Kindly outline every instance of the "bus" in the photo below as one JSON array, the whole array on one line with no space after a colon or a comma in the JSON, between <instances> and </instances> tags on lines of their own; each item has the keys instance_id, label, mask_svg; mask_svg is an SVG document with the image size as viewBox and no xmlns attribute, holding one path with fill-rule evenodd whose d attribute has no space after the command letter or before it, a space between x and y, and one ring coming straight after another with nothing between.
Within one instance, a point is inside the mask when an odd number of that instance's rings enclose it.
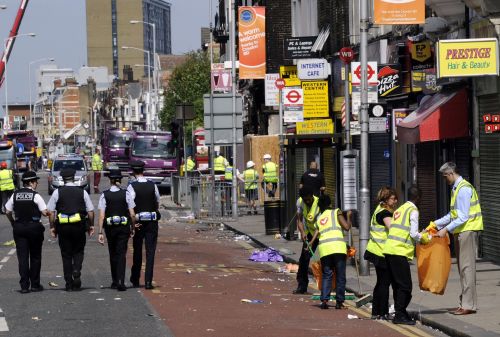
<instances>
[{"instance_id":1,"label":"bus","mask_svg":"<svg viewBox=\"0 0 500 337\"><path fill-rule=\"evenodd\" d=\"M136 130L144 128L144 122L110 121L103 121L104 125L104 132L102 136L102 158L104 162L104 166L106 170L112 169L129 170L129 161L131 160L130 149L132 141L136 134Z\"/></svg>"}]
</instances>

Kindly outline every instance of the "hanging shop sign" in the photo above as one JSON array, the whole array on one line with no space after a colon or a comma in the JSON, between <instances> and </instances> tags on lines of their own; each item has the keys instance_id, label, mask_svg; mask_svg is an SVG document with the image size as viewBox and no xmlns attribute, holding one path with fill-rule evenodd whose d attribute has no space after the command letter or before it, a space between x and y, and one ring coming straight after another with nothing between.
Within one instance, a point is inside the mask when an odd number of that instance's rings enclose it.
<instances>
[{"instance_id":1,"label":"hanging shop sign","mask_svg":"<svg viewBox=\"0 0 500 337\"><path fill-rule=\"evenodd\" d=\"M211 71L211 84L212 92L227 92L231 91L232 83L231 70L224 68L224 63L213 63Z\"/></svg>"},{"instance_id":2,"label":"hanging shop sign","mask_svg":"<svg viewBox=\"0 0 500 337\"><path fill-rule=\"evenodd\" d=\"M292 86L300 86L301 82L297 75L297 67L295 66L280 66L280 78L283 78L287 87Z\"/></svg>"},{"instance_id":3,"label":"hanging shop sign","mask_svg":"<svg viewBox=\"0 0 500 337\"><path fill-rule=\"evenodd\" d=\"M397 127L412 111L412 110L404 108L399 108L397 109L392 109L392 126L393 140L397 140Z\"/></svg>"},{"instance_id":4,"label":"hanging shop sign","mask_svg":"<svg viewBox=\"0 0 500 337\"><path fill-rule=\"evenodd\" d=\"M306 81L302 83L302 89L304 97L304 118L308 118L329 117L329 102L328 81Z\"/></svg>"},{"instance_id":5,"label":"hanging shop sign","mask_svg":"<svg viewBox=\"0 0 500 337\"><path fill-rule=\"evenodd\" d=\"M279 89L277 88L275 83L277 79L281 78L280 77L279 73L270 73L265 75L265 105L268 106L279 106Z\"/></svg>"},{"instance_id":6,"label":"hanging shop sign","mask_svg":"<svg viewBox=\"0 0 500 337\"><path fill-rule=\"evenodd\" d=\"M411 67L412 71L420 71L426 69L434 68L434 61L432 53L430 41L426 40L427 41L415 42L411 42L410 48L411 60Z\"/></svg>"},{"instance_id":7,"label":"hanging shop sign","mask_svg":"<svg viewBox=\"0 0 500 337\"><path fill-rule=\"evenodd\" d=\"M297 74L299 79L304 80L311 80L326 79L330 74L330 67L328 61L325 59L308 59L304 60L299 60L297 63Z\"/></svg>"},{"instance_id":8,"label":"hanging shop sign","mask_svg":"<svg viewBox=\"0 0 500 337\"><path fill-rule=\"evenodd\" d=\"M425 23L425 0L374 0L374 23L381 25L394 25L421 24Z\"/></svg>"},{"instance_id":9,"label":"hanging shop sign","mask_svg":"<svg viewBox=\"0 0 500 337\"><path fill-rule=\"evenodd\" d=\"M265 7L259 6L252 7L248 6L242 6L238 8L238 14L239 60L239 79L264 79L266 71L266 48L265 11Z\"/></svg>"},{"instance_id":10,"label":"hanging shop sign","mask_svg":"<svg viewBox=\"0 0 500 337\"><path fill-rule=\"evenodd\" d=\"M400 65L394 64L387 65L380 65L378 71L378 93L379 97L390 97L390 96L402 93L402 89L403 83L401 73L401 69Z\"/></svg>"},{"instance_id":11,"label":"hanging shop sign","mask_svg":"<svg viewBox=\"0 0 500 337\"><path fill-rule=\"evenodd\" d=\"M486 38L483 39L440 40L436 45L437 63L437 74L438 78L447 77L464 77L490 75L494 75L498 76L499 72L498 51L498 40L495 38Z\"/></svg>"},{"instance_id":12,"label":"hanging shop sign","mask_svg":"<svg viewBox=\"0 0 500 337\"><path fill-rule=\"evenodd\" d=\"M315 55L311 50L312 47L317 38L316 36L308 36L304 37L292 37L284 39L284 51L285 59L294 59L311 58Z\"/></svg>"},{"instance_id":13,"label":"hanging shop sign","mask_svg":"<svg viewBox=\"0 0 500 337\"><path fill-rule=\"evenodd\" d=\"M303 90L294 88L283 88L282 91L282 96L284 111L284 123L291 123L300 122L304 120L304 103Z\"/></svg>"},{"instance_id":14,"label":"hanging shop sign","mask_svg":"<svg viewBox=\"0 0 500 337\"><path fill-rule=\"evenodd\" d=\"M383 133L387 132L387 116L386 105L382 104L370 104L368 111L369 115L369 133Z\"/></svg>"},{"instance_id":15,"label":"hanging shop sign","mask_svg":"<svg viewBox=\"0 0 500 337\"><path fill-rule=\"evenodd\" d=\"M310 120L302 122L298 122L296 125L296 135L319 134L334 134L334 128L333 123L331 119L313 119L315 120Z\"/></svg>"}]
</instances>

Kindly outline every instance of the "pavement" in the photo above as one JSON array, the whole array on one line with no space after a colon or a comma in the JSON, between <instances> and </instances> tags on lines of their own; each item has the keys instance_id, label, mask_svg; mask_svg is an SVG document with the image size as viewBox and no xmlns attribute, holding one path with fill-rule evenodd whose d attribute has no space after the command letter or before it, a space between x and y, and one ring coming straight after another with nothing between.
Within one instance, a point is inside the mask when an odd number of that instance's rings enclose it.
<instances>
[{"instance_id":1,"label":"pavement","mask_svg":"<svg viewBox=\"0 0 500 337\"><path fill-rule=\"evenodd\" d=\"M416 259L411 264L411 268L413 284L413 297L408 309L411 315L426 325L439 330L450 336L469 336L473 337L482 336L500 336L500 318L498 307L500 300L500 265L481 259L477 260L477 276L478 310L476 314L461 316L456 316L447 312L451 308L456 308L459 302L460 282L456 261L452 258L452 265L446 289L444 295L436 295L419 289ZM288 241L282 238L276 239L274 235L265 235L264 215L240 216L236 222L230 219L220 221L229 228L239 233L246 235L262 247L271 247L282 252L287 252L282 256L289 262L298 263L301 247L301 241ZM371 293L376 282L375 268L371 267L369 276L361 276L358 284L356 269L354 265L348 264L347 271L347 290L359 294ZM357 228L353 228L352 233L355 244L357 247ZM389 304L393 303L391 295ZM366 308L371 311L369 303Z\"/></svg>"}]
</instances>

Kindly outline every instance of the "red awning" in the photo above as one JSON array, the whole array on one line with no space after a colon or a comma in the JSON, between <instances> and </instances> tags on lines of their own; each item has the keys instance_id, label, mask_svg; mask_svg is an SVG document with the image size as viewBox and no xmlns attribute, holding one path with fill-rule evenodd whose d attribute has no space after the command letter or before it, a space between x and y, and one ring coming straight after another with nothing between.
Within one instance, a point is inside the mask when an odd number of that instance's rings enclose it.
<instances>
[{"instance_id":1,"label":"red awning","mask_svg":"<svg viewBox=\"0 0 500 337\"><path fill-rule=\"evenodd\" d=\"M434 141L444 139L467 137L469 135L468 124L468 114L467 93L466 89L460 89L457 91L445 92L441 92L424 101L419 107L398 124L397 129L397 139L403 143L414 144L421 142Z\"/></svg>"}]
</instances>

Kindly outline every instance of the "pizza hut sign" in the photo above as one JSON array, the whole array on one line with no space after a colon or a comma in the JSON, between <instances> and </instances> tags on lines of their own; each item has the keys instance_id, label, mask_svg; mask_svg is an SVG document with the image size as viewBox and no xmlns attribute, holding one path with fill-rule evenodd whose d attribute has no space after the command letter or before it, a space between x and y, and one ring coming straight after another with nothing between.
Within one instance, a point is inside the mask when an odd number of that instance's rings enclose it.
<instances>
[{"instance_id":1,"label":"pizza hut sign","mask_svg":"<svg viewBox=\"0 0 500 337\"><path fill-rule=\"evenodd\" d=\"M378 71L378 93L379 97L390 97L390 96L402 93L402 83L401 70L399 65L392 64L390 65L380 65Z\"/></svg>"}]
</instances>

